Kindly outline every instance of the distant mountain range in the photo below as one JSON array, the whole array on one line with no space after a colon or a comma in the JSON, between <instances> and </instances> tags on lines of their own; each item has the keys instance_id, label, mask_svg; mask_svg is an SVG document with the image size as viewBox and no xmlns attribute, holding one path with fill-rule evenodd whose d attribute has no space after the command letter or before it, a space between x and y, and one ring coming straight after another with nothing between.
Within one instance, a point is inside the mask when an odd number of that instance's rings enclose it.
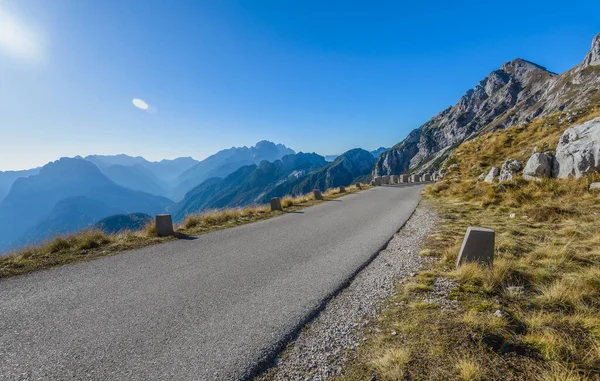
<instances>
[{"instance_id":1,"label":"distant mountain range","mask_svg":"<svg viewBox=\"0 0 600 381\"><path fill-rule=\"evenodd\" d=\"M245 205L266 203L273 197L278 197L308 193L314 189L325 190L329 188L352 184L357 179L369 175L375 162L373 155L367 151L360 149L353 149L336 158L334 162L328 163L321 155L300 153L286 156L273 162L264 161L259 165L244 166L223 179L213 178L207 180L186 194L185 198L174 208L174 215L176 220L182 220L186 215L208 209L245 206Z\"/></svg>"},{"instance_id":2,"label":"distant mountain range","mask_svg":"<svg viewBox=\"0 0 600 381\"><path fill-rule=\"evenodd\" d=\"M274 143L267 141L261 141L252 147L233 147L229 149L222 150L200 162L196 164L178 176L175 187L172 193L172 199L177 200L182 199L188 191L199 185L207 179L215 177L225 177L243 166L254 165L258 165L263 161L267 161L271 162L280 159L285 155L294 154L294 150L290 149L283 145Z\"/></svg>"},{"instance_id":3,"label":"distant mountain range","mask_svg":"<svg viewBox=\"0 0 600 381\"><path fill-rule=\"evenodd\" d=\"M166 198L128 189L118 185L107 177L91 162L78 158L64 158L43 166L38 174L16 180L8 194L0 204L0 251L30 243L34 243L57 234L77 231L112 214L139 212L154 214L164 211L174 203Z\"/></svg>"},{"instance_id":4,"label":"distant mountain range","mask_svg":"<svg viewBox=\"0 0 600 381\"><path fill-rule=\"evenodd\" d=\"M329 162L322 156L312 153L297 153L283 145L263 140L252 147L234 147L220 151L200 162L188 157L152 162L140 157L124 155L93 155L84 157L64 158L39 168L23 171L0 171L0 253L7 250L92 226L111 232L143 226L151 215L168 211L181 219L187 214L212 208L231 207L267 202L275 195L307 193L314 188L324 189L349 184L355 179L369 174L368 166L372 167L373 154L363 150L352 150Z\"/></svg>"},{"instance_id":5,"label":"distant mountain range","mask_svg":"<svg viewBox=\"0 0 600 381\"><path fill-rule=\"evenodd\" d=\"M390 148L379 147L378 149L369 152L376 158L378 158L381 153L389 149ZM339 155L325 155L325 160L329 162L333 162Z\"/></svg>"},{"instance_id":6,"label":"distant mountain range","mask_svg":"<svg viewBox=\"0 0 600 381\"><path fill-rule=\"evenodd\" d=\"M0 203L4 199L9 192L14 182L19 178L24 177L24 178L39 173L41 168L35 168L33 169L17 171L6 171L4 172L0 171Z\"/></svg>"},{"instance_id":7,"label":"distant mountain range","mask_svg":"<svg viewBox=\"0 0 600 381\"><path fill-rule=\"evenodd\" d=\"M105 218L95 223L94 227L99 229L108 234L113 234L128 230L131 231L141 230L155 219L148 214L142 213L133 213L131 214L116 214Z\"/></svg>"}]
</instances>

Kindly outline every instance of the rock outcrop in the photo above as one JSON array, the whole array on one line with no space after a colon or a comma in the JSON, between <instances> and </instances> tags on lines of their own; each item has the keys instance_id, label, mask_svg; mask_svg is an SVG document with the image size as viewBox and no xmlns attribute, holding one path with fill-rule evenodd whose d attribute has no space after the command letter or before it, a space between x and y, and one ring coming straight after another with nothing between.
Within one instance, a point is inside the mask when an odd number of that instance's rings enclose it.
<instances>
[{"instance_id":1,"label":"rock outcrop","mask_svg":"<svg viewBox=\"0 0 600 381\"><path fill-rule=\"evenodd\" d=\"M509 159L503 163L500 173L499 180L502 181L513 181L516 174L521 170L523 165L521 161Z\"/></svg>"},{"instance_id":2,"label":"rock outcrop","mask_svg":"<svg viewBox=\"0 0 600 381\"><path fill-rule=\"evenodd\" d=\"M523 177L528 180L537 180L543 178L550 177L552 174L552 169L553 157L545 153L534 153L529 159L523 171Z\"/></svg>"},{"instance_id":3,"label":"rock outcrop","mask_svg":"<svg viewBox=\"0 0 600 381\"><path fill-rule=\"evenodd\" d=\"M379 176L402 173L408 170L437 169L456 147L468 138L481 133L522 123L526 123L539 116L554 112L583 106L599 96L598 91L600 84L600 34L594 38L591 50L581 64L560 75L551 72L539 65L520 59L505 63L500 69L493 72L462 97L457 104L441 112L426 123L409 134L405 140L380 155L373 169L373 176Z\"/></svg>"},{"instance_id":4,"label":"rock outcrop","mask_svg":"<svg viewBox=\"0 0 600 381\"><path fill-rule=\"evenodd\" d=\"M600 117L568 129L564 132L559 141L556 151L555 159L553 167L553 177L562 178L566 178L572 176L578 178L588 172L600 170Z\"/></svg>"},{"instance_id":5,"label":"rock outcrop","mask_svg":"<svg viewBox=\"0 0 600 381\"><path fill-rule=\"evenodd\" d=\"M485 182L488 183L492 183L495 181L496 177L498 177L500 173L500 168L496 167L492 167L487 175L484 179Z\"/></svg>"}]
</instances>

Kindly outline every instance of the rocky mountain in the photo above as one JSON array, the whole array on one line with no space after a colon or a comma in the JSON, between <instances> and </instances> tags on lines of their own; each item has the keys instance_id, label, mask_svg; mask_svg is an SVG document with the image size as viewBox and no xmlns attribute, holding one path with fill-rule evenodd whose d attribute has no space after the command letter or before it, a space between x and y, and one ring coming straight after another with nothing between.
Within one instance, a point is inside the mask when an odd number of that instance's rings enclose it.
<instances>
[{"instance_id":1,"label":"rocky mountain","mask_svg":"<svg viewBox=\"0 0 600 381\"><path fill-rule=\"evenodd\" d=\"M115 213L143 212L151 214L160 213L173 204L169 199L131 190L117 185L107 177L92 163L82 159L64 158L44 166L37 175L17 179L6 197L0 204L0 251L25 243L37 242L45 237L65 231L74 231Z\"/></svg>"},{"instance_id":2,"label":"rocky mountain","mask_svg":"<svg viewBox=\"0 0 600 381\"><path fill-rule=\"evenodd\" d=\"M381 147L380 147L377 149L369 152L376 158L378 158L380 155L382 153L390 149L389 148Z\"/></svg>"},{"instance_id":3,"label":"rocky mountain","mask_svg":"<svg viewBox=\"0 0 600 381\"><path fill-rule=\"evenodd\" d=\"M289 194L296 195L308 193L315 189L325 190L331 188L350 185L359 180L366 181L370 174L376 160L371 153L363 149L357 148L349 151L337 157L334 161L323 167L304 176L299 177L295 179L290 179L276 186L272 191L265 194L259 201L266 202L272 197L281 197Z\"/></svg>"},{"instance_id":4,"label":"rocky mountain","mask_svg":"<svg viewBox=\"0 0 600 381\"><path fill-rule=\"evenodd\" d=\"M15 171L0 171L0 202L4 199L9 192L13 184L18 178L23 177L25 178L34 175L38 174L41 168L34 168L34 169Z\"/></svg>"},{"instance_id":5,"label":"rocky mountain","mask_svg":"<svg viewBox=\"0 0 600 381\"><path fill-rule=\"evenodd\" d=\"M285 155L294 154L295 152L281 144L277 144L267 141L261 141L252 147L233 147L229 149L222 150L198 163L180 175L176 181L177 185L172 193L172 198L176 200L181 200L185 195L189 191L200 184L207 179L214 177L225 177L243 166L252 165L257 165L266 160L270 162L280 159Z\"/></svg>"},{"instance_id":6,"label":"rocky mountain","mask_svg":"<svg viewBox=\"0 0 600 381\"><path fill-rule=\"evenodd\" d=\"M112 165L101 169L102 173L117 184L124 187L132 190L141 191L152 194L165 197L169 195L169 185L164 181L158 178L154 172L141 164L136 164L131 166L119 165Z\"/></svg>"},{"instance_id":7,"label":"rocky mountain","mask_svg":"<svg viewBox=\"0 0 600 381\"><path fill-rule=\"evenodd\" d=\"M99 168L102 169L114 165L128 166L139 165L149 163L146 159L140 156L134 157L124 154L118 154L116 155L90 155L83 158L84 159L91 162Z\"/></svg>"},{"instance_id":8,"label":"rocky mountain","mask_svg":"<svg viewBox=\"0 0 600 381\"><path fill-rule=\"evenodd\" d=\"M152 216L144 213L133 213L131 214L118 214L107 217L97 222L94 226L107 234L113 234L128 230L133 231L140 230L153 221Z\"/></svg>"},{"instance_id":9,"label":"rocky mountain","mask_svg":"<svg viewBox=\"0 0 600 381\"><path fill-rule=\"evenodd\" d=\"M581 64L560 75L550 72L546 68L522 59L516 59L501 66L464 95L457 104L446 109L418 128L409 133L406 139L382 154L378 159L373 170L373 175L399 174L409 171L419 171L437 169L452 151L464 141L481 133L530 121L534 118L557 111L580 107L590 102L600 101L600 33L593 39L592 48Z\"/></svg>"},{"instance_id":10,"label":"rocky mountain","mask_svg":"<svg viewBox=\"0 0 600 381\"><path fill-rule=\"evenodd\" d=\"M99 201L83 196L76 196L59 201L52 209L45 218L34 226L28 229L17 241L17 246L25 245L28 243L39 242L52 237L58 234L65 234L77 232L90 226L108 215L123 213L123 209L111 206Z\"/></svg>"},{"instance_id":11,"label":"rocky mountain","mask_svg":"<svg viewBox=\"0 0 600 381\"><path fill-rule=\"evenodd\" d=\"M277 186L290 180L295 180L302 177L318 168L324 167L327 163L323 157L316 154L299 153L285 156L272 162L263 161L258 165L243 166L223 179L213 178L207 180L187 193L185 197L177 206L174 213L176 221L183 219L186 215L208 209L243 206L256 203L263 203L268 194Z\"/></svg>"},{"instance_id":12,"label":"rocky mountain","mask_svg":"<svg viewBox=\"0 0 600 381\"><path fill-rule=\"evenodd\" d=\"M117 171L122 171L126 168L135 167L138 174L142 169L146 169L144 176L145 179L138 185L132 178L130 181L137 185L130 189L138 189L140 185L145 186L144 182L148 181L147 177L152 177L160 183L160 187L163 188L172 182L184 172L200 162L190 157L182 157L171 160L166 159L156 162L149 161L140 156L134 157L124 154L116 155L94 155L86 156L84 159L93 163L104 173L110 178L118 183L120 178L112 178L113 173Z\"/></svg>"},{"instance_id":13,"label":"rocky mountain","mask_svg":"<svg viewBox=\"0 0 600 381\"><path fill-rule=\"evenodd\" d=\"M390 148L380 147L377 149L369 152L376 158L378 158L381 153L388 150ZM340 155L326 155L325 158L328 162L332 162Z\"/></svg>"}]
</instances>

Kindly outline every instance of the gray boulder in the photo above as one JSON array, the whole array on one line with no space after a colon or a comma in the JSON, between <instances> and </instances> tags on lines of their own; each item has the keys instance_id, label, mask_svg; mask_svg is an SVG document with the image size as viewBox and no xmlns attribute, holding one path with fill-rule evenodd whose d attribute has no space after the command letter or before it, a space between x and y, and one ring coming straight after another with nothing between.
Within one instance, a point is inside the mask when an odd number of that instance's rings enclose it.
<instances>
[{"instance_id":1,"label":"gray boulder","mask_svg":"<svg viewBox=\"0 0 600 381\"><path fill-rule=\"evenodd\" d=\"M600 117L568 129L563 134L559 140L553 168L553 177L562 178L566 178L572 176L578 178L589 172L600 170Z\"/></svg>"},{"instance_id":2,"label":"gray boulder","mask_svg":"<svg viewBox=\"0 0 600 381\"><path fill-rule=\"evenodd\" d=\"M485 182L489 183L493 183L495 179L500 173L500 168L496 167L492 167L487 175L484 180Z\"/></svg>"},{"instance_id":3,"label":"gray boulder","mask_svg":"<svg viewBox=\"0 0 600 381\"><path fill-rule=\"evenodd\" d=\"M528 180L534 180L538 181L542 178L546 177L550 177L552 173L552 169L553 157L545 153L534 153L529 159L523 171L523 177Z\"/></svg>"},{"instance_id":4,"label":"gray boulder","mask_svg":"<svg viewBox=\"0 0 600 381\"><path fill-rule=\"evenodd\" d=\"M499 180L502 181L513 181L516 174L518 172L522 169L523 165L522 161L509 159L503 164L501 168Z\"/></svg>"}]
</instances>

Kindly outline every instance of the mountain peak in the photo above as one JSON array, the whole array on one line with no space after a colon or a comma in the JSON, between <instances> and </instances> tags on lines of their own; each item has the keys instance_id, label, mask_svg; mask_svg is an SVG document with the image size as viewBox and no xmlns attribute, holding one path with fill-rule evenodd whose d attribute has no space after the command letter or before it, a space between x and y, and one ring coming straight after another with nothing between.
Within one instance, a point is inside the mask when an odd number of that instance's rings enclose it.
<instances>
[{"instance_id":1,"label":"mountain peak","mask_svg":"<svg viewBox=\"0 0 600 381\"><path fill-rule=\"evenodd\" d=\"M527 60L521 58L517 58L513 60L506 62L502 65L501 70L510 73L514 73L518 71L521 72L523 71L528 72L536 70L540 70L544 71L549 72L546 68L542 66Z\"/></svg>"},{"instance_id":2,"label":"mountain peak","mask_svg":"<svg viewBox=\"0 0 600 381\"><path fill-rule=\"evenodd\" d=\"M590 50L586 56L584 62L584 66L596 66L600 65L600 33L598 33L594 38L592 42L592 45Z\"/></svg>"}]
</instances>

